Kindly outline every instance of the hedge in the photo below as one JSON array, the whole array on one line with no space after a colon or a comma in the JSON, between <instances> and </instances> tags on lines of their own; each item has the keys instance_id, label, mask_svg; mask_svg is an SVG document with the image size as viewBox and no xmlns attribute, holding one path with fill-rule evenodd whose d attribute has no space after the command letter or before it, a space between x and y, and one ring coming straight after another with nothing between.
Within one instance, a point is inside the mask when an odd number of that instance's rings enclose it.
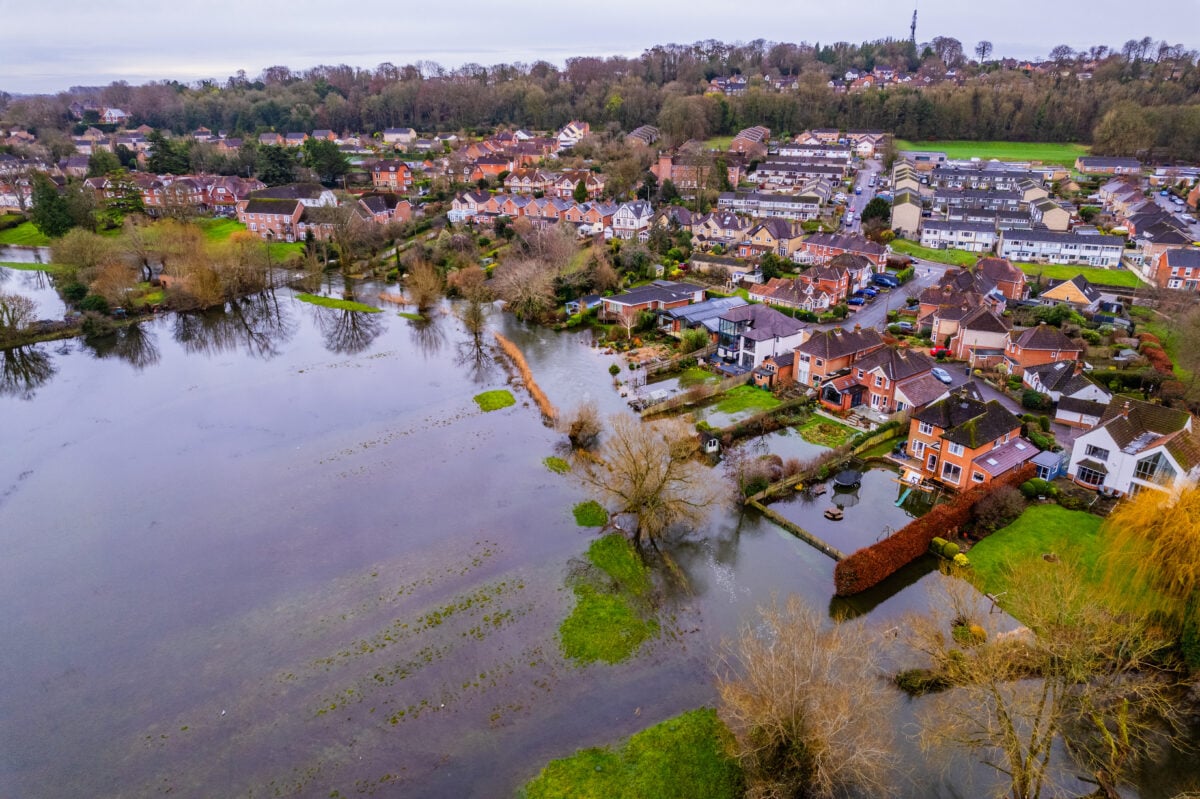
<instances>
[{"instance_id":1,"label":"hedge","mask_svg":"<svg viewBox=\"0 0 1200 799\"><path fill-rule=\"evenodd\" d=\"M950 501L936 506L925 515L913 521L889 537L871 546L859 550L837 563L834 574L836 594L843 597L859 593L878 584L909 563L924 555L929 549L934 538L962 526L971 520L973 505L1000 485L1016 486L1034 477L1037 469L1031 464L1026 465L988 484L962 493Z\"/></svg>"}]
</instances>

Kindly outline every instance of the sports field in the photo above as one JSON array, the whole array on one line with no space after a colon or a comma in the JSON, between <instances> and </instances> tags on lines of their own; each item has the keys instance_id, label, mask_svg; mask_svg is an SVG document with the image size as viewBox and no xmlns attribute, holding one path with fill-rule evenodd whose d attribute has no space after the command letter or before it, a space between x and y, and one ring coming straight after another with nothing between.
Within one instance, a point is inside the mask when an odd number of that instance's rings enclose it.
<instances>
[{"instance_id":1,"label":"sports field","mask_svg":"<svg viewBox=\"0 0 1200 799\"><path fill-rule=\"evenodd\" d=\"M1087 145L1068 143L987 141L928 141L918 142L898 139L895 143L896 149L902 151L931 151L944 152L951 159L967 159L973 157L1014 161L1035 161L1072 166L1079 155L1088 155L1091 148Z\"/></svg>"}]
</instances>

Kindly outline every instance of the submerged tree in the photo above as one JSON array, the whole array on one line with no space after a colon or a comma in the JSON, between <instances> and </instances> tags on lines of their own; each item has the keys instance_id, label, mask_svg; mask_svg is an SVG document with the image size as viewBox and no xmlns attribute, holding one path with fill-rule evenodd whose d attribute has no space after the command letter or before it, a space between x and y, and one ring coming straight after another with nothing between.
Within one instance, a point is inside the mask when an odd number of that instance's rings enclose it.
<instances>
[{"instance_id":1,"label":"submerged tree","mask_svg":"<svg viewBox=\"0 0 1200 799\"><path fill-rule=\"evenodd\" d=\"M647 423L627 414L616 414L609 418L609 431L595 459L582 459L581 478L612 514L627 514L636 520L633 535L634 544L641 548L647 541L655 548L674 525L696 527L706 518L711 508L721 497L719 481L712 480L708 469L694 459L698 446L694 431L682 420L676 419Z\"/></svg>"},{"instance_id":2,"label":"submerged tree","mask_svg":"<svg viewBox=\"0 0 1200 799\"><path fill-rule=\"evenodd\" d=\"M888 796L898 760L894 747L892 726L880 720L890 718L897 695L882 678L878 662L880 648L861 622L832 623L794 594L781 607L776 603L759 608L759 618L742 628L736 645L726 645L718 677L721 716L736 738L736 753L745 770L751 799L830 799L846 795Z\"/></svg>"}]
</instances>

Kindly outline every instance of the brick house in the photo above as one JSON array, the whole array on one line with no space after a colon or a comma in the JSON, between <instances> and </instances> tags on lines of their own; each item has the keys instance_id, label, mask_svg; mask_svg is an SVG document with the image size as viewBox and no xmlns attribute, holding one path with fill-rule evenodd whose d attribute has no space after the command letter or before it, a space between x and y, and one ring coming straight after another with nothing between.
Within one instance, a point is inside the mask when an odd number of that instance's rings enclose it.
<instances>
[{"instance_id":1,"label":"brick house","mask_svg":"<svg viewBox=\"0 0 1200 799\"><path fill-rule=\"evenodd\" d=\"M361 196L358 201L356 209L360 217L378 224L386 224L393 221L403 222L411 219L413 214L412 204L407 200L394 193L372 193Z\"/></svg>"},{"instance_id":2,"label":"brick house","mask_svg":"<svg viewBox=\"0 0 1200 799\"><path fill-rule=\"evenodd\" d=\"M632 289L622 294L603 298L599 315L601 319L612 320L644 311L651 312L676 308L703 301L705 297L705 291L702 287L690 284L657 280L645 286Z\"/></svg>"},{"instance_id":3,"label":"brick house","mask_svg":"<svg viewBox=\"0 0 1200 799\"><path fill-rule=\"evenodd\" d=\"M305 206L295 199L286 199L254 198L238 202L238 221L245 225L247 229L265 239L291 242L301 238L298 228Z\"/></svg>"},{"instance_id":4,"label":"brick house","mask_svg":"<svg viewBox=\"0 0 1200 799\"><path fill-rule=\"evenodd\" d=\"M1010 373L1019 374L1030 367L1062 361L1077 361L1082 357L1083 347L1075 343L1057 328L1042 323L1037 326L1018 332L1011 332L1004 351L1005 365Z\"/></svg>"},{"instance_id":5,"label":"brick house","mask_svg":"<svg viewBox=\"0 0 1200 799\"><path fill-rule=\"evenodd\" d=\"M885 247L870 241L863 236L825 233L816 233L804 240L797 248L796 260L800 263L825 264L835 257L844 254L852 254L862 256L872 263L876 271L883 271L887 258L887 251Z\"/></svg>"},{"instance_id":6,"label":"brick house","mask_svg":"<svg viewBox=\"0 0 1200 799\"><path fill-rule=\"evenodd\" d=\"M1160 257L1154 273L1155 282L1159 287L1194 292L1200 291L1200 249L1190 247L1168 250Z\"/></svg>"},{"instance_id":7,"label":"brick house","mask_svg":"<svg viewBox=\"0 0 1200 799\"><path fill-rule=\"evenodd\" d=\"M930 374L934 361L921 351L891 347L881 347L860 358L840 375L834 375L822 385L819 398L822 405L836 411L849 411L859 406L866 406L880 414L900 412L924 405L944 394L947 388Z\"/></svg>"},{"instance_id":8,"label":"brick house","mask_svg":"<svg viewBox=\"0 0 1200 799\"><path fill-rule=\"evenodd\" d=\"M818 388L831 375L849 367L860 358L884 346L881 335L876 329L856 327L852 330L838 329L814 332L807 340L796 348L795 381L803 385Z\"/></svg>"},{"instance_id":9,"label":"brick house","mask_svg":"<svg viewBox=\"0 0 1200 799\"><path fill-rule=\"evenodd\" d=\"M413 182L412 171L405 162L397 160L385 160L376 162L371 166L372 184L377 191L399 193L406 193L412 188Z\"/></svg>"},{"instance_id":10,"label":"brick house","mask_svg":"<svg viewBox=\"0 0 1200 799\"><path fill-rule=\"evenodd\" d=\"M790 258L802 242L802 238L785 219L772 218L758 224L748 230L744 238L737 246L737 256L744 258L758 258L767 252L785 258Z\"/></svg>"},{"instance_id":11,"label":"brick house","mask_svg":"<svg viewBox=\"0 0 1200 799\"><path fill-rule=\"evenodd\" d=\"M973 382L952 390L950 396L913 413L909 423L909 436L906 451L915 464L905 467L924 478L958 490L964 490L988 483L1033 458L1039 452L1035 446L1020 436L1022 421L995 400L984 402Z\"/></svg>"},{"instance_id":12,"label":"brick house","mask_svg":"<svg viewBox=\"0 0 1200 799\"><path fill-rule=\"evenodd\" d=\"M971 309L957 321L957 329L951 337L948 345L954 358L965 361L973 368L985 368L994 366L1002 360L1012 325L1011 321L994 310L983 305ZM945 340L936 337L935 342Z\"/></svg>"},{"instance_id":13,"label":"brick house","mask_svg":"<svg viewBox=\"0 0 1200 799\"><path fill-rule=\"evenodd\" d=\"M993 257L979 259L974 271L986 278L1007 300L1023 300L1028 294L1027 279L1025 273L1006 259Z\"/></svg>"},{"instance_id":14,"label":"brick house","mask_svg":"<svg viewBox=\"0 0 1200 799\"><path fill-rule=\"evenodd\" d=\"M816 313L827 310L836 304L832 296L815 288L813 284L797 279L772 278L764 284L751 285L748 292L751 297L760 302L780 307L797 309Z\"/></svg>"}]
</instances>

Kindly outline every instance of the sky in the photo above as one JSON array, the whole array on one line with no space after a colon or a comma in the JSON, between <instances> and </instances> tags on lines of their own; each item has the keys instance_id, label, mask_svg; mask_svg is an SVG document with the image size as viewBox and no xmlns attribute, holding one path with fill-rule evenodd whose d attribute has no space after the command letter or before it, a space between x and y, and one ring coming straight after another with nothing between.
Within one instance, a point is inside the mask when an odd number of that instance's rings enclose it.
<instances>
[{"instance_id":1,"label":"sky","mask_svg":"<svg viewBox=\"0 0 1200 799\"><path fill-rule=\"evenodd\" d=\"M961 40L968 55L981 38L994 43L994 57L1038 58L1060 43L1080 49L1099 43L1118 47L1127 39L1147 36L1200 48L1200 0L1091 0L1085 4L1026 0L858 0L852 3L805 0L604 0L588 3L539 3L526 0L413 0L358 3L305 0L176 0L168 4L126 0L0 0L0 90L18 93L52 93L77 85L105 85L113 81L224 79L242 69L252 78L275 63L299 70L320 64L348 64L369 69L384 61L400 65L433 59L450 68L465 63L532 62L541 59L560 64L572 55L637 55L653 44L711 39L828 42L907 37L914 3L919 5L918 41L944 34Z\"/></svg>"}]
</instances>

